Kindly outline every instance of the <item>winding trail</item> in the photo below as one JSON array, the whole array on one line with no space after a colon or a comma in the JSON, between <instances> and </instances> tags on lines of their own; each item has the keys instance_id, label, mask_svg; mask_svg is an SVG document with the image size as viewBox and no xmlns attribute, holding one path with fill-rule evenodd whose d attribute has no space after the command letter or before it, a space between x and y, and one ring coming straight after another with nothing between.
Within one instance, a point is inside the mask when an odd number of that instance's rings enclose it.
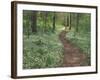
<instances>
[{"instance_id":1,"label":"winding trail","mask_svg":"<svg viewBox=\"0 0 100 80\"><path fill-rule=\"evenodd\" d=\"M66 36L67 32L66 31L62 31L61 33L60 31L59 38L63 46L64 52L63 66L65 67L69 67L80 66L86 66L87 65L86 62L87 58L85 54L84 55L83 51L79 50L81 49L79 48L73 44L68 40L67 40Z\"/></svg>"}]
</instances>

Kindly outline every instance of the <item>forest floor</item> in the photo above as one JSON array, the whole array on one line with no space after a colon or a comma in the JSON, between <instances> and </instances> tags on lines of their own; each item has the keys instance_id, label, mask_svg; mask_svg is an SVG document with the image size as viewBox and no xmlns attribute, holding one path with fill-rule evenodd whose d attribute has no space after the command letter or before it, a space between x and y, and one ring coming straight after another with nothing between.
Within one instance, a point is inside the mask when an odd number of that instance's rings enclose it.
<instances>
[{"instance_id":1,"label":"forest floor","mask_svg":"<svg viewBox=\"0 0 100 80\"><path fill-rule=\"evenodd\" d=\"M23 61L23 68L25 69L42 68L49 68L60 67L64 67L65 65L65 67L69 66L67 67L76 66L83 66L90 65L91 61L90 63L90 41L89 34L76 34L72 31L71 31L67 33L62 35L62 34L61 30L58 31L54 33L50 32L42 33L44 32L39 32L35 34L29 35L31 36L25 35L23 37L24 43L23 41L24 47L23 46L24 52L23 56L24 54ZM59 37L60 35L61 33L61 37Z\"/></svg>"},{"instance_id":2,"label":"forest floor","mask_svg":"<svg viewBox=\"0 0 100 80\"><path fill-rule=\"evenodd\" d=\"M63 46L64 54L63 65L64 67L68 67L81 66L88 66L88 62L87 64L88 60L87 62L88 59L86 58L88 58L84 52L79 48L75 45L70 42L72 41L69 41L66 37L66 31L62 31L61 33L60 31L59 38Z\"/></svg>"}]
</instances>

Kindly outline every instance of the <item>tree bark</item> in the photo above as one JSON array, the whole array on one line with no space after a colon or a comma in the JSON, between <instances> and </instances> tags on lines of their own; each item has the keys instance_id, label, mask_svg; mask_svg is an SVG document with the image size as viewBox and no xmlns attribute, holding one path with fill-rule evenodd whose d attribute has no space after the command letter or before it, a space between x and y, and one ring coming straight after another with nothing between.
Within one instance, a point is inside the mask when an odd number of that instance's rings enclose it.
<instances>
[{"instance_id":1,"label":"tree bark","mask_svg":"<svg viewBox=\"0 0 100 80\"><path fill-rule=\"evenodd\" d=\"M46 33L47 29L47 22L48 12L45 12L44 19L44 30Z\"/></svg>"},{"instance_id":2,"label":"tree bark","mask_svg":"<svg viewBox=\"0 0 100 80\"><path fill-rule=\"evenodd\" d=\"M56 16L54 11L53 18L53 28L52 30L54 33L55 29L55 22Z\"/></svg>"},{"instance_id":3,"label":"tree bark","mask_svg":"<svg viewBox=\"0 0 100 80\"><path fill-rule=\"evenodd\" d=\"M76 17L76 32L78 32L79 22L79 14L77 12Z\"/></svg>"},{"instance_id":4,"label":"tree bark","mask_svg":"<svg viewBox=\"0 0 100 80\"><path fill-rule=\"evenodd\" d=\"M70 27L69 25L69 30L71 30L71 25L72 27L71 22L71 12L69 16L70 18L69 23Z\"/></svg>"},{"instance_id":5,"label":"tree bark","mask_svg":"<svg viewBox=\"0 0 100 80\"><path fill-rule=\"evenodd\" d=\"M37 32L37 12L35 11L31 11L30 19L31 23L31 26L32 32Z\"/></svg>"}]
</instances>

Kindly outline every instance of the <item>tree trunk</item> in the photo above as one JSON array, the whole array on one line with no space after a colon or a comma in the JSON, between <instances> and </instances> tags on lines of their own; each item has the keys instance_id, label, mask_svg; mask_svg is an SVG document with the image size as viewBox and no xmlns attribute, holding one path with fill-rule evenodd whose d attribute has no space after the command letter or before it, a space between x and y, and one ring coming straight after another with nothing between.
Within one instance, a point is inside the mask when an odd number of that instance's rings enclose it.
<instances>
[{"instance_id":1,"label":"tree trunk","mask_svg":"<svg viewBox=\"0 0 100 80\"><path fill-rule=\"evenodd\" d=\"M77 12L76 17L76 32L78 32L79 22L79 14Z\"/></svg>"},{"instance_id":2,"label":"tree trunk","mask_svg":"<svg viewBox=\"0 0 100 80\"><path fill-rule=\"evenodd\" d=\"M71 30L71 25L72 27L71 22L71 12L69 16L70 18L69 23L70 27L69 25L69 30Z\"/></svg>"},{"instance_id":3,"label":"tree trunk","mask_svg":"<svg viewBox=\"0 0 100 80\"><path fill-rule=\"evenodd\" d=\"M30 22L31 20L31 26L32 32L37 32L37 12L33 11L31 11Z\"/></svg>"},{"instance_id":4,"label":"tree trunk","mask_svg":"<svg viewBox=\"0 0 100 80\"><path fill-rule=\"evenodd\" d=\"M67 30L68 22L68 17L65 13L64 16L64 22L65 32Z\"/></svg>"},{"instance_id":5,"label":"tree trunk","mask_svg":"<svg viewBox=\"0 0 100 80\"><path fill-rule=\"evenodd\" d=\"M56 16L54 11L53 18L53 28L52 30L54 33L55 29L55 22Z\"/></svg>"},{"instance_id":6,"label":"tree trunk","mask_svg":"<svg viewBox=\"0 0 100 80\"><path fill-rule=\"evenodd\" d=\"M68 15L65 15L64 22L65 26L64 24L65 28L65 32L67 29L71 29L71 13L68 13Z\"/></svg>"},{"instance_id":7,"label":"tree trunk","mask_svg":"<svg viewBox=\"0 0 100 80\"><path fill-rule=\"evenodd\" d=\"M46 33L47 29L47 22L48 12L45 12L44 19L44 30Z\"/></svg>"}]
</instances>

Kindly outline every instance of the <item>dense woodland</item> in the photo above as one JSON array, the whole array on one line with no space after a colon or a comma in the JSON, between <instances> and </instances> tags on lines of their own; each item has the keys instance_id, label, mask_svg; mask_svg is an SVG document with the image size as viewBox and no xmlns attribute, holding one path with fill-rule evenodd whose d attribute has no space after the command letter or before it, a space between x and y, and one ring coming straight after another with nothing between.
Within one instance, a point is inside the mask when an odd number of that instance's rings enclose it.
<instances>
[{"instance_id":1,"label":"dense woodland","mask_svg":"<svg viewBox=\"0 0 100 80\"><path fill-rule=\"evenodd\" d=\"M90 25L91 15L88 13L79 13L61 12L38 11L24 10L23 11L23 37L24 43L23 41L24 47L23 52L24 50L23 64L23 68L26 69L40 68L44 68L49 67L49 68L54 67L62 67L63 61L63 56L64 58L63 52L62 45L58 37L59 33L63 30L68 31L67 35L66 33L66 38L68 39L74 44L78 47L85 52L88 58L87 64L90 65L90 41L91 35L90 37L91 31L91 23Z\"/></svg>"}]
</instances>

